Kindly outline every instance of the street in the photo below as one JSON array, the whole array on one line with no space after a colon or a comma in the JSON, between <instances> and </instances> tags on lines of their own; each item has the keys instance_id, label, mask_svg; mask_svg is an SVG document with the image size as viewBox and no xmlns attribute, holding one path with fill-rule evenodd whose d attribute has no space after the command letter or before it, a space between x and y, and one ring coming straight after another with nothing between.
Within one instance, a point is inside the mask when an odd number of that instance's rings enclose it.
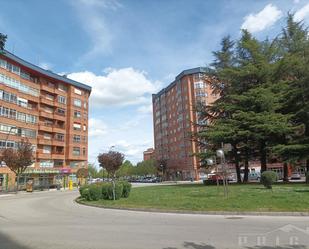
<instances>
[{"instance_id":1,"label":"street","mask_svg":"<svg viewBox=\"0 0 309 249\"><path fill-rule=\"evenodd\" d=\"M116 249L175 249L186 248L190 249L257 248L304 248L309 244L308 237L309 217L305 217L235 216L175 214L154 213L104 209L84 206L73 202L78 195L77 191L70 192L66 191L49 191L51 192L23 193L11 196L0 196L0 249L97 249L101 248Z\"/></svg>"}]
</instances>

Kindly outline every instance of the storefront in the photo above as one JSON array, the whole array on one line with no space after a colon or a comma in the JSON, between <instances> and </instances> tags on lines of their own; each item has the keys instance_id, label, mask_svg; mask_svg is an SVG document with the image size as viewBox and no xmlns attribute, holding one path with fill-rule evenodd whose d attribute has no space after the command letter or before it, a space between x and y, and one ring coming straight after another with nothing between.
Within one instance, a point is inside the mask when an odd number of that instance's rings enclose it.
<instances>
[{"instance_id":1,"label":"storefront","mask_svg":"<svg viewBox=\"0 0 309 249\"><path fill-rule=\"evenodd\" d=\"M27 182L30 180L33 182L33 188L36 189L45 189L56 188L57 186L57 177L60 173L60 170L56 169L52 169L42 168L38 169L32 168L28 168L19 179L19 184L21 188L25 188Z\"/></svg>"}]
</instances>

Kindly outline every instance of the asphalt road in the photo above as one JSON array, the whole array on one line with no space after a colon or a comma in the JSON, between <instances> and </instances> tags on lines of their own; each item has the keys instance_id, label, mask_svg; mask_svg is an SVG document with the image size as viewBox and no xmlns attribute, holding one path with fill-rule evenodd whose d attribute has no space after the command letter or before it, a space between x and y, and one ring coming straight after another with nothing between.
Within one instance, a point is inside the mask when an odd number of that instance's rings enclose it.
<instances>
[{"instance_id":1,"label":"asphalt road","mask_svg":"<svg viewBox=\"0 0 309 249\"><path fill-rule=\"evenodd\" d=\"M58 192L54 191L29 194L19 194L15 196L0 196L0 249L99 249L103 248L110 249L178 249L182 248L191 249L223 249L244 248L275 249L291 248L304 249L309 243L309 230L305 230L309 223L309 217L305 217L227 216L221 216L178 214L170 214L112 210L84 206L73 202L74 198L78 196L78 192Z\"/></svg>"}]
</instances>

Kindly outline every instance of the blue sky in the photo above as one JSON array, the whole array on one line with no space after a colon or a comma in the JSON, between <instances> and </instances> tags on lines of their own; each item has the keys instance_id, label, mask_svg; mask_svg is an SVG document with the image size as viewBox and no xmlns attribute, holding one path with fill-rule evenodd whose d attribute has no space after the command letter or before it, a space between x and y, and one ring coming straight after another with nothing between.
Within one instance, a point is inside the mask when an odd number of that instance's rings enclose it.
<instances>
[{"instance_id":1,"label":"blue sky","mask_svg":"<svg viewBox=\"0 0 309 249\"><path fill-rule=\"evenodd\" d=\"M142 160L142 151L153 146L151 103L151 95L170 83L182 70L199 66L205 66L212 61L212 51L217 49L223 36L230 34L233 39L238 39L241 28L246 28L260 39L277 35L284 23L285 14L289 11L295 12L295 18L309 23L309 2L304 0L281 0L275 1L251 0L110 0L2 0L0 11L0 32L8 35L6 49L33 63L57 73L66 73L71 78L91 85L93 89L90 101L91 105L89 135L89 162L95 162L97 154L113 146L124 153L129 160L136 162Z\"/></svg>"}]
</instances>

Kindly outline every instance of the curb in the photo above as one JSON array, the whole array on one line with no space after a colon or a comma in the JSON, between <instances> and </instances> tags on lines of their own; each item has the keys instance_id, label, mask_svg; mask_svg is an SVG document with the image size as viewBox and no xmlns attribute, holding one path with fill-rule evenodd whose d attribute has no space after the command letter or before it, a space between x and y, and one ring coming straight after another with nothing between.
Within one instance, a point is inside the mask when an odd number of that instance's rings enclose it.
<instances>
[{"instance_id":1,"label":"curb","mask_svg":"<svg viewBox=\"0 0 309 249\"><path fill-rule=\"evenodd\" d=\"M150 209L144 208L132 208L110 207L105 207L100 205L94 204L87 204L80 201L80 197L78 197L73 201L81 205L100 208L114 210L132 211L143 212L161 213L174 214L180 214L213 215L223 215L228 216L226 215L235 216L275 216L279 217L282 216L287 217L285 216L304 217L309 216L309 212L249 212L243 211L245 212L239 211L198 211L176 210L170 210L162 209L148 208Z\"/></svg>"}]
</instances>

